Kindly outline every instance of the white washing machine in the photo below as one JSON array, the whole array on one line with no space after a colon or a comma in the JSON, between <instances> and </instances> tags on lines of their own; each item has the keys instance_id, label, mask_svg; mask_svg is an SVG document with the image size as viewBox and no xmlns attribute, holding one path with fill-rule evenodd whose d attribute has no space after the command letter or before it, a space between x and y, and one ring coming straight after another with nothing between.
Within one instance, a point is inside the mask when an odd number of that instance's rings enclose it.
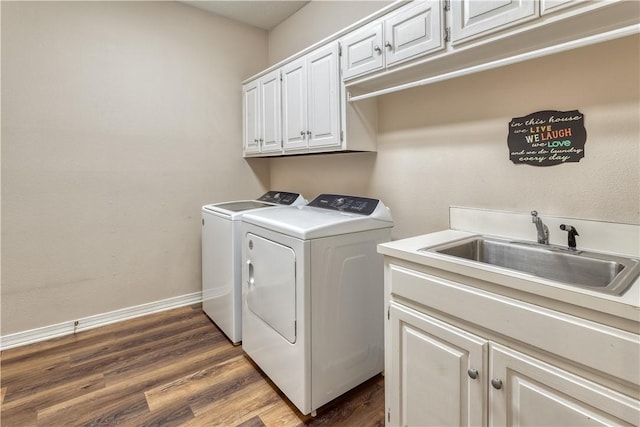
<instances>
[{"instance_id":1,"label":"white washing machine","mask_svg":"<svg viewBox=\"0 0 640 427\"><path fill-rule=\"evenodd\" d=\"M243 216L242 280L243 286L243 349L303 414L315 413L317 408L383 371L384 347L383 257L375 251L378 244L389 241L392 224L391 214L380 200L350 196L322 194L306 206L292 207L250 213Z\"/></svg>"},{"instance_id":2,"label":"white washing machine","mask_svg":"<svg viewBox=\"0 0 640 427\"><path fill-rule=\"evenodd\" d=\"M303 205L307 202L300 194L287 192L269 191L256 200L244 200L206 205L202 207L202 286L203 310L227 336L235 345L242 340L241 325L241 239L241 219L243 214L269 208L299 205Z\"/></svg>"}]
</instances>

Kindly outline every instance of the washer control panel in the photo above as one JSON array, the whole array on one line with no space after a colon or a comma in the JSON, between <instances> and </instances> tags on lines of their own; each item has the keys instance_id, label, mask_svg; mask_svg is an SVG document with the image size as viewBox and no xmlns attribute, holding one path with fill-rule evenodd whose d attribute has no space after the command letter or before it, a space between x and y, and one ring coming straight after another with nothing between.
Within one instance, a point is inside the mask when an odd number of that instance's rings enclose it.
<instances>
[{"instance_id":1,"label":"washer control panel","mask_svg":"<svg viewBox=\"0 0 640 427\"><path fill-rule=\"evenodd\" d=\"M269 191L260 197L258 200L264 202L285 205L290 205L294 203L301 195L297 193L286 192L280 191Z\"/></svg>"},{"instance_id":2,"label":"washer control panel","mask_svg":"<svg viewBox=\"0 0 640 427\"><path fill-rule=\"evenodd\" d=\"M371 215L377 207L379 200L369 198L354 196L330 194L321 194L308 204L308 206L316 207L351 213L366 215Z\"/></svg>"}]
</instances>

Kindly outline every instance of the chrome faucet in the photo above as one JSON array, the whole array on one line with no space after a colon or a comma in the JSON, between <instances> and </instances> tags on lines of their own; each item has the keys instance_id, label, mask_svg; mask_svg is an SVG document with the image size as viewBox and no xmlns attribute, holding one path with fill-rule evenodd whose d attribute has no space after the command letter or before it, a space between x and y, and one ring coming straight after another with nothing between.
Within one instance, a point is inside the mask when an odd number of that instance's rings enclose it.
<instances>
[{"instance_id":1,"label":"chrome faucet","mask_svg":"<svg viewBox=\"0 0 640 427\"><path fill-rule=\"evenodd\" d=\"M531 211L532 219L532 223L536 224L537 232L537 239L538 243L548 245L549 243L549 229L538 216L538 212L534 210Z\"/></svg>"}]
</instances>

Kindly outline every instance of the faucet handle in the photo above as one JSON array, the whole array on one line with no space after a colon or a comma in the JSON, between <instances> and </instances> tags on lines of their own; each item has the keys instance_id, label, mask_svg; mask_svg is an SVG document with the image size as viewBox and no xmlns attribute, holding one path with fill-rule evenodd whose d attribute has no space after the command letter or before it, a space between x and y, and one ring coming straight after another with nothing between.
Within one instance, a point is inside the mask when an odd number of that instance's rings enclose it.
<instances>
[{"instance_id":1,"label":"faucet handle","mask_svg":"<svg viewBox=\"0 0 640 427\"><path fill-rule=\"evenodd\" d=\"M532 220L533 223L536 223L538 219L538 212L536 210L532 210L531 212Z\"/></svg>"}]
</instances>

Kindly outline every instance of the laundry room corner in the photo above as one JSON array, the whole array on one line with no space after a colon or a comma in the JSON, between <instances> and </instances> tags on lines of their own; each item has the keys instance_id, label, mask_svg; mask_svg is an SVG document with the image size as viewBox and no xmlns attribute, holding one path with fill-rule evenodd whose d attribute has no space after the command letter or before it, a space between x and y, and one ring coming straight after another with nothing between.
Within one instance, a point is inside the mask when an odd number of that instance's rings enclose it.
<instances>
[{"instance_id":1,"label":"laundry room corner","mask_svg":"<svg viewBox=\"0 0 640 427\"><path fill-rule=\"evenodd\" d=\"M247 164L236 141L242 140L240 82L267 65L267 31L198 10L178 2L2 2L2 336L191 294L201 291L200 236L200 207L208 203L261 194L268 184L268 164L258 161ZM237 40L225 47L217 43L221 40Z\"/></svg>"}]
</instances>

